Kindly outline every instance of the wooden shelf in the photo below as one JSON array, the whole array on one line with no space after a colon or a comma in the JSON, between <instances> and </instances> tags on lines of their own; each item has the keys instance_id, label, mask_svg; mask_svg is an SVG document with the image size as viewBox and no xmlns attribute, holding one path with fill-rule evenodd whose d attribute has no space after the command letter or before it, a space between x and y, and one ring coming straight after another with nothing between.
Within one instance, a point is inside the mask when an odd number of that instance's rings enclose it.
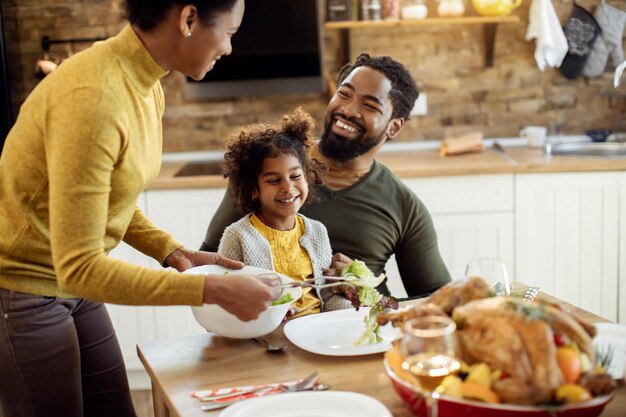
<instances>
[{"instance_id":1,"label":"wooden shelf","mask_svg":"<svg viewBox=\"0 0 626 417\"><path fill-rule=\"evenodd\" d=\"M434 17L416 20L379 21L344 21L326 22L324 25L325 29L331 30L336 29L355 29L362 28L395 27L437 25L482 24L513 23L518 23L520 20L519 16L514 15L512 16L471 16L449 17Z\"/></svg>"},{"instance_id":2,"label":"wooden shelf","mask_svg":"<svg viewBox=\"0 0 626 417\"><path fill-rule=\"evenodd\" d=\"M424 26L461 25L483 25L483 33L485 44L485 66L490 68L493 64L493 56L496 30L499 23L520 23L520 18L516 15L511 16L471 16L449 17L434 17L416 20L378 21L344 21L326 22L323 27L327 30L340 30L342 34L342 38L344 63L350 61L350 52L349 31L353 29L376 28L390 28Z\"/></svg>"}]
</instances>

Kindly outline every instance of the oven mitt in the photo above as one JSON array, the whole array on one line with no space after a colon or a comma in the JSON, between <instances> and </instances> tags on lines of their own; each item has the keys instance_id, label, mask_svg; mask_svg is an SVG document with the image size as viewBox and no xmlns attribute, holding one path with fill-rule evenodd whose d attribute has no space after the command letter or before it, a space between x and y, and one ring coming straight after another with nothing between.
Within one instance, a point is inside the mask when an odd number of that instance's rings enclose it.
<instances>
[{"instance_id":1,"label":"oven mitt","mask_svg":"<svg viewBox=\"0 0 626 417\"><path fill-rule=\"evenodd\" d=\"M591 51L593 45L601 30L593 15L583 8L574 3L572 12L566 25L565 32L569 47L568 52L564 59L560 69L562 75L567 78L574 79L580 76Z\"/></svg>"},{"instance_id":2,"label":"oven mitt","mask_svg":"<svg viewBox=\"0 0 626 417\"><path fill-rule=\"evenodd\" d=\"M624 55L622 49L622 38L626 22L626 12L620 10L603 2L598 5L595 11L594 16L602 31L593 46L588 59L583 69L583 75L590 77L597 77L601 75L605 69L610 53L614 67L624 61Z\"/></svg>"}]
</instances>

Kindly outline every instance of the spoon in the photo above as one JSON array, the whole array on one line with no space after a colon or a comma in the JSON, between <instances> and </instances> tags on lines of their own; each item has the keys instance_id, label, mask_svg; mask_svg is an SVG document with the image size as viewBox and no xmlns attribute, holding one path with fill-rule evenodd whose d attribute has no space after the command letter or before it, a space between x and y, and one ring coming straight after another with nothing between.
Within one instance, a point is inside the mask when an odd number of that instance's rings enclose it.
<instances>
[{"instance_id":1,"label":"spoon","mask_svg":"<svg viewBox=\"0 0 626 417\"><path fill-rule=\"evenodd\" d=\"M265 346L267 352L279 352L285 350L287 347L287 345L278 346L270 343L264 338L262 337L257 337L253 338L254 341L261 344Z\"/></svg>"}]
</instances>

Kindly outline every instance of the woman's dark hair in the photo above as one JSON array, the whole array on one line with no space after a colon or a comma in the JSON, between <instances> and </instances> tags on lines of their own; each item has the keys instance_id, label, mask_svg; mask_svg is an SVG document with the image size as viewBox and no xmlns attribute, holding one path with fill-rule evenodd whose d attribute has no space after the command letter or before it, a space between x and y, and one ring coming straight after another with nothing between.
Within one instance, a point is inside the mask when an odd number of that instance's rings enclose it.
<instances>
[{"instance_id":1,"label":"woman's dark hair","mask_svg":"<svg viewBox=\"0 0 626 417\"><path fill-rule=\"evenodd\" d=\"M309 150L313 144L312 133L315 123L309 114L299 108L294 111L283 116L280 123L273 125L262 123L258 123L237 129L229 134L226 140L228 150L224 157L224 177L229 179L229 187L235 207L244 213L255 212L260 209L260 201L252 196L258 189L258 177L261 172L263 163L266 158L273 158L283 154L290 154L297 158L301 165L310 188L309 194L311 198L313 185L321 184L319 173L324 170L324 166L315 160L308 157Z\"/></svg>"},{"instance_id":2,"label":"woman's dark hair","mask_svg":"<svg viewBox=\"0 0 626 417\"><path fill-rule=\"evenodd\" d=\"M232 10L238 0L125 0L124 5L126 18L132 24L137 25L142 31L149 31L153 29L164 20L167 12L175 5L192 5L196 7L201 22L208 25L212 24L217 14Z\"/></svg>"},{"instance_id":3,"label":"woman's dark hair","mask_svg":"<svg viewBox=\"0 0 626 417\"><path fill-rule=\"evenodd\" d=\"M413 78L410 73L402 64L388 56L371 56L366 53L361 53L356 59L354 63L345 65L340 71L338 79L338 85L355 69L361 66L369 67L382 73L392 83L392 88L389 94L393 109L392 118L402 118L409 120L411 111L415 102L419 95L419 90Z\"/></svg>"}]
</instances>

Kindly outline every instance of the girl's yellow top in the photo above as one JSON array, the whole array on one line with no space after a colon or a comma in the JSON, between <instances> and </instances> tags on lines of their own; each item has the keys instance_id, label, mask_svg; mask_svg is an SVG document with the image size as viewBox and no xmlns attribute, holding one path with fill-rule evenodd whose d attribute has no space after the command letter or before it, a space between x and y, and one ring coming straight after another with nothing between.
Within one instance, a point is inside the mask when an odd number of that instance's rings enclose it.
<instances>
[{"instance_id":1,"label":"girl's yellow top","mask_svg":"<svg viewBox=\"0 0 626 417\"><path fill-rule=\"evenodd\" d=\"M250 217L250 222L253 226L269 243L271 249L273 260L273 265L276 272L288 276L297 281L301 281L313 276L313 267L309 254L299 243L305 229L303 219L296 215L295 227L292 230L282 231L274 229L264 224L255 214ZM320 301L312 291L312 288L303 288L303 296L292 305L296 310L296 314L291 317L296 317L320 312Z\"/></svg>"}]
</instances>

